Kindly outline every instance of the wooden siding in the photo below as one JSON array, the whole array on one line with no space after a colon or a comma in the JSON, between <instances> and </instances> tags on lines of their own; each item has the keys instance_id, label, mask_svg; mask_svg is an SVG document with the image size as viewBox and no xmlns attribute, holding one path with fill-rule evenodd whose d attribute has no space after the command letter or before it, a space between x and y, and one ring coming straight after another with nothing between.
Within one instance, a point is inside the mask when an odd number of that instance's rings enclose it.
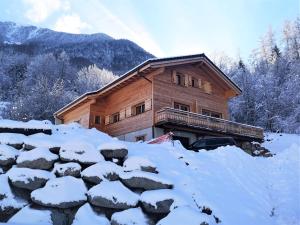
<instances>
[{"instance_id":1,"label":"wooden siding","mask_svg":"<svg viewBox=\"0 0 300 225\"><path fill-rule=\"evenodd\" d=\"M78 122L84 127L89 128L90 126L90 103L86 103L80 106L79 106L73 110L64 115L63 122L64 123Z\"/></svg>"},{"instance_id":2,"label":"wooden siding","mask_svg":"<svg viewBox=\"0 0 300 225\"><path fill-rule=\"evenodd\" d=\"M202 109L205 109L222 113L223 119L228 119L228 108L227 104L228 100L225 96L226 88L216 82L213 74L208 74L208 72L205 72L198 68L191 66L178 66L171 69L167 69L160 75L154 77L153 82L153 95L154 113L164 107L173 107L174 102L182 103L190 106L191 111L195 113L201 113ZM201 83L209 82L212 89L210 94L206 94L202 84L201 88L197 87L188 86L184 85L180 86L174 83L172 79L172 74L174 70L175 70L182 74L192 76L197 80L201 80Z\"/></svg>"}]
</instances>

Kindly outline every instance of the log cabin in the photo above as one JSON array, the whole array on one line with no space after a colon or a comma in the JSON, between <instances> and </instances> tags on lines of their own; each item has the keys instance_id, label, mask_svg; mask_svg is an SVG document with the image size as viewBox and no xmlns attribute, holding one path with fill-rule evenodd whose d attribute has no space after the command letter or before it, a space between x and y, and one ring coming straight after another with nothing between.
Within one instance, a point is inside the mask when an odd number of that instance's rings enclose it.
<instances>
[{"instance_id":1,"label":"log cabin","mask_svg":"<svg viewBox=\"0 0 300 225\"><path fill-rule=\"evenodd\" d=\"M230 79L204 54L162 58L156 58L147 60L107 85L95 91L86 93L54 113L56 124L76 122L87 128L95 128L121 140L132 141L146 141L164 134L170 131L174 132L174 138L180 140L185 146L202 137L209 136L231 136L237 140L252 141L262 141L264 132L261 128L234 122L229 120L228 101L232 98L241 94L241 89Z\"/></svg>"}]
</instances>

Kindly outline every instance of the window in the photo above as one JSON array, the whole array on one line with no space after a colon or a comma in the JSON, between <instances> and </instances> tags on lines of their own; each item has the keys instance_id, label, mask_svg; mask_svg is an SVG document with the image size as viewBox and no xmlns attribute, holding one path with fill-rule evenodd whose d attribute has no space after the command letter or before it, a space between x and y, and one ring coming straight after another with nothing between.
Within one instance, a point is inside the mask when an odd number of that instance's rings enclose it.
<instances>
[{"instance_id":1,"label":"window","mask_svg":"<svg viewBox=\"0 0 300 225\"><path fill-rule=\"evenodd\" d=\"M138 104L133 107L133 111L134 115L138 115L144 113L145 111L145 103L144 102L139 104Z\"/></svg>"},{"instance_id":2,"label":"window","mask_svg":"<svg viewBox=\"0 0 300 225\"><path fill-rule=\"evenodd\" d=\"M119 111L118 113L112 114L111 117L111 123L115 123L119 121L120 120L120 116Z\"/></svg>"},{"instance_id":3,"label":"window","mask_svg":"<svg viewBox=\"0 0 300 225\"><path fill-rule=\"evenodd\" d=\"M189 105L182 104L180 103L174 102L174 107L175 109L179 109L185 111L190 111L190 109Z\"/></svg>"},{"instance_id":4,"label":"window","mask_svg":"<svg viewBox=\"0 0 300 225\"><path fill-rule=\"evenodd\" d=\"M181 80L181 76L178 72L176 75L176 84L178 85L182 85L181 82L182 84Z\"/></svg>"},{"instance_id":5,"label":"window","mask_svg":"<svg viewBox=\"0 0 300 225\"><path fill-rule=\"evenodd\" d=\"M209 116L217 118L222 118L222 113L220 113L208 110L203 109L202 112L203 115Z\"/></svg>"},{"instance_id":6,"label":"window","mask_svg":"<svg viewBox=\"0 0 300 225\"><path fill-rule=\"evenodd\" d=\"M136 141L143 141L144 142L146 138L146 135L142 135L140 136L136 136Z\"/></svg>"},{"instance_id":7,"label":"window","mask_svg":"<svg viewBox=\"0 0 300 225\"><path fill-rule=\"evenodd\" d=\"M100 124L101 122L101 117L99 116L95 116L94 124L95 123L96 124Z\"/></svg>"},{"instance_id":8,"label":"window","mask_svg":"<svg viewBox=\"0 0 300 225\"><path fill-rule=\"evenodd\" d=\"M192 77L191 80L191 86L194 87L198 87L198 83L196 79Z\"/></svg>"}]
</instances>

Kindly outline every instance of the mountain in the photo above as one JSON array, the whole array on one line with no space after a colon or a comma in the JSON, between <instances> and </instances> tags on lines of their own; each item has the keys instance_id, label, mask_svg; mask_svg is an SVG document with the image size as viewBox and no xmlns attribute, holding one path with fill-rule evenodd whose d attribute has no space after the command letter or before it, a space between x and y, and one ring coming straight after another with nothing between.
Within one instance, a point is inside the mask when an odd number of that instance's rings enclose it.
<instances>
[{"instance_id":1,"label":"mountain","mask_svg":"<svg viewBox=\"0 0 300 225\"><path fill-rule=\"evenodd\" d=\"M15 51L19 51L26 54L33 55L48 53L53 53L57 54L65 51L74 64L79 67L95 64L100 68L104 68L111 71L116 74L119 75L129 70L147 59L154 57L153 55L149 53L133 42L125 39L115 39L103 33L89 34L73 34L62 32L57 32L50 29L40 28L33 26L22 26L12 22L0 22L0 47L2 50Z\"/></svg>"}]
</instances>

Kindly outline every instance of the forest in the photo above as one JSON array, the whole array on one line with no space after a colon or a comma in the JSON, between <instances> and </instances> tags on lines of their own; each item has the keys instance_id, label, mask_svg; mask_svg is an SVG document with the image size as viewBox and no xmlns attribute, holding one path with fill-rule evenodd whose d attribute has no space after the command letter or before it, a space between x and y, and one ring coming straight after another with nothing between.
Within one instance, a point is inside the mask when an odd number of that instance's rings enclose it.
<instances>
[{"instance_id":1,"label":"forest","mask_svg":"<svg viewBox=\"0 0 300 225\"><path fill-rule=\"evenodd\" d=\"M292 21L286 21L283 25L281 31L276 33L270 28L262 37L257 48L253 50L250 56L246 59L241 58L233 59L221 52L212 58L218 67L236 82L243 91L242 95L230 101L230 114L232 120L239 122L262 127L267 131L293 133L300 133L300 17ZM26 121L32 119L42 120L47 119L53 121L53 113L64 105L86 92L98 89L118 77L111 72L93 65L78 69L72 63L70 57L64 52L33 55L8 50L0 47L0 109L2 118L6 118Z\"/></svg>"}]
</instances>

